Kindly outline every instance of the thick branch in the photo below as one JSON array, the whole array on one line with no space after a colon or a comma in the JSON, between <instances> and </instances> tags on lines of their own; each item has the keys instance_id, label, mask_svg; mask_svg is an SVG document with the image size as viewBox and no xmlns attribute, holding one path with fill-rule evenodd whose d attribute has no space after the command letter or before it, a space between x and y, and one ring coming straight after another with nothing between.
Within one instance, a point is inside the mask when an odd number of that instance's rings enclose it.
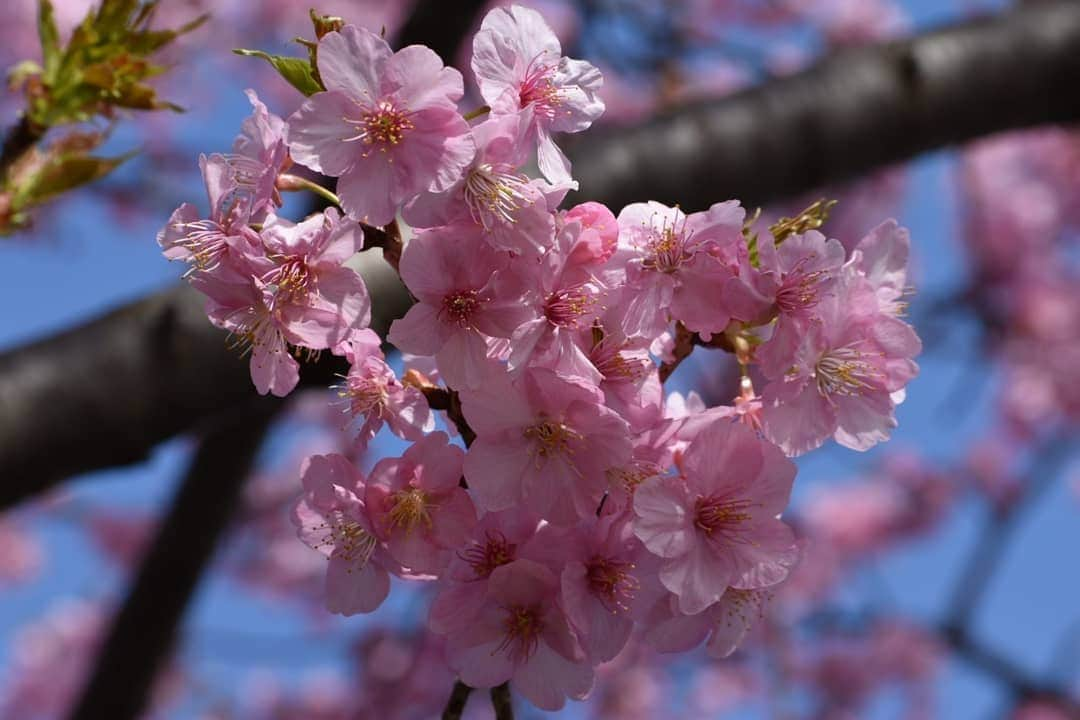
<instances>
[{"instance_id":1,"label":"thick branch","mask_svg":"<svg viewBox=\"0 0 1080 720\"><path fill-rule=\"evenodd\" d=\"M122 308L78 328L0 355L0 468L5 482L0 483L0 509L47 489L73 474L144 460L155 445L175 435L197 428L199 423L255 396L246 361L228 347L226 333L208 324L201 296L186 286L178 286ZM375 300L373 327L384 334L392 318L400 315L409 300L395 274L375 255L362 270ZM302 383L315 386L328 386L343 368L340 360L325 353L319 363L302 367Z\"/></svg>"},{"instance_id":2,"label":"thick branch","mask_svg":"<svg viewBox=\"0 0 1080 720\"><path fill-rule=\"evenodd\" d=\"M177 629L198 581L231 517L265 431L282 402L275 398L250 398L215 421L204 436L169 511L139 569L132 588L113 624L80 700L70 717L74 720L88 720L107 717L113 720L135 719L147 703L154 678L172 651Z\"/></svg>"},{"instance_id":3,"label":"thick branch","mask_svg":"<svg viewBox=\"0 0 1080 720\"><path fill-rule=\"evenodd\" d=\"M472 27L477 15L487 4L482 0L457 0L451 3L444 0L418 0L409 18L398 34L396 46L401 47L418 42L427 45L443 58L444 62L453 62L460 43Z\"/></svg>"},{"instance_id":4,"label":"thick branch","mask_svg":"<svg viewBox=\"0 0 1080 720\"><path fill-rule=\"evenodd\" d=\"M679 108L636 127L575 139L571 152L581 198L602 200L616 208L649 198L698 210L725 198L738 198L748 205L763 203L848 179L931 150L1006 129L1080 121L1080 2L1059 1L1028 4L994 17L942 29L910 39L836 53L803 73L768 82L738 94L693 107Z\"/></svg>"},{"instance_id":5,"label":"thick branch","mask_svg":"<svg viewBox=\"0 0 1080 720\"><path fill-rule=\"evenodd\" d=\"M583 194L614 206L651 197L698 207L731 196L758 203L799 192L937 147L1006 128L1078 119L1080 110L1080 3L1052 2L1021 8L999 18L939 31L907 41L851 51L827 60L805 72L704 106L691 108L632 130L595 133L572 154ZM0 507L46 489L70 474L142 460L153 446L252 394L245 366L224 349L223 335L209 326L193 293L179 288L136 302L84 327L0 355ZM382 329L407 306L408 298L396 279L385 277L371 288ZM319 375L306 372L303 379L316 382Z\"/></svg>"}]
</instances>

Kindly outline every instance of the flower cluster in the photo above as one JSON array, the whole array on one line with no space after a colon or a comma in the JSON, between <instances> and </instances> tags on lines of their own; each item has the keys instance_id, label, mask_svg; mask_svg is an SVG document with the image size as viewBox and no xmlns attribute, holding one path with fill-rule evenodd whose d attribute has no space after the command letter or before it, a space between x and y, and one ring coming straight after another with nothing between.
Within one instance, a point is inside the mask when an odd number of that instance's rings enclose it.
<instances>
[{"instance_id":1,"label":"flower cluster","mask_svg":"<svg viewBox=\"0 0 1080 720\"><path fill-rule=\"evenodd\" d=\"M554 142L558 133L584 131L601 113L600 74L592 64L564 57L556 38L536 11L514 6L488 12L473 42L472 71L486 106L463 116L464 78L422 45L393 51L381 36L348 24L319 34L313 71L321 86L286 120L273 115L258 101L232 154L202 158L210 217L183 204L158 237L167 257L189 262L188 280L208 297L208 317L251 349L251 376L259 392L286 395L297 385L301 350L341 355L351 367L339 389L362 449L383 427L411 444L401 457L381 459L366 476L344 454L313 455L305 461L293 520L303 541L327 557L326 608L341 614L372 612L390 593L390 576L438 583L428 623L444 639L450 668L470 687L511 686L538 707L552 710L589 694L595 667L618 656L634 631L659 651L683 651L704 642L720 658L733 652L802 552L791 527L782 520L796 472L791 458L829 439L861 451L887 438L921 344L903 320L908 235L891 220L876 228L851 251L796 218L759 233L736 200L692 214L651 201L629 205L616 214L598 202L559 209L573 183L569 162ZM344 263L373 239L399 235L398 216L413 230L397 267L415 302L385 338L405 355L407 373L396 375L370 328L369 295L359 275ZM695 346L729 349L740 362L743 380L732 405L709 408L669 402L662 383ZM340 205L295 223L279 216L280 191L311 188ZM337 195L290 171L294 163L337 180ZM533 161L542 177L526 174Z\"/></svg>"}]
</instances>

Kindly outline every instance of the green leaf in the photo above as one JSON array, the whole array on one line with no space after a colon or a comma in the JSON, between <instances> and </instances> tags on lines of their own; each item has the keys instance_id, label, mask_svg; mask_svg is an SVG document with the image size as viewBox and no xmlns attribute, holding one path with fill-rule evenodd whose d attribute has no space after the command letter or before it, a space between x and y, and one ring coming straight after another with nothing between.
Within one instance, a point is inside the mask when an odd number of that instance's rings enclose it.
<instances>
[{"instance_id":1,"label":"green leaf","mask_svg":"<svg viewBox=\"0 0 1080 720\"><path fill-rule=\"evenodd\" d=\"M260 50L234 49L233 53L248 57L257 57L267 60L279 73L290 84L307 97L325 89L315 77L311 64L309 60L295 57L271 55Z\"/></svg>"},{"instance_id":2,"label":"green leaf","mask_svg":"<svg viewBox=\"0 0 1080 720\"><path fill-rule=\"evenodd\" d=\"M54 9L50 0L39 0L38 30L46 76L51 80L59 67L61 58L59 34L55 19Z\"/></svg>"}]
</instances>

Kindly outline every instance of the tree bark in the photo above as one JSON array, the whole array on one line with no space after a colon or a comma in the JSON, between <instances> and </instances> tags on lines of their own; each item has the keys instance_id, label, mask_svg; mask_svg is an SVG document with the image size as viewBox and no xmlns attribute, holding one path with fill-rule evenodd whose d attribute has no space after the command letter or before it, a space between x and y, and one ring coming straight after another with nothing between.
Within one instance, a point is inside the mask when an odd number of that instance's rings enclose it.
<instances>
[{"instance_id":1,"label":"tree bark","mask_svg":"<svg viewBox=\"0 0 1080 720\"><path fill-rule=\"evenodd\" d=\"M83 693L70 717L74 720L127 720L137 718L149 700L154 679L171 654L178 626L235 508L265 432L282 402L275 398L248 398L214 421L203 438L169 510L141 564L126 601L114 619Z\"/></svg>"},{"instance_id":2,"label":"tree bark","mask_svg":"<svg viewBox=\"0 0 1080 720\"><path fill-rule=\"evenodd\" d=\"M1027 4L998 15L947 27L907 39L839 52L801 73L774 80L721 99L663 113L636 127L573 137L569 150L581 189L576 198L602 200L617 210L626 204L651 199L697 211L724 199L737 198L750 207L849 179L922 153L999 131L1048 123L1073 123L1080 116L1080 2L1062 0Z\"/></svg>"}]
</instances>

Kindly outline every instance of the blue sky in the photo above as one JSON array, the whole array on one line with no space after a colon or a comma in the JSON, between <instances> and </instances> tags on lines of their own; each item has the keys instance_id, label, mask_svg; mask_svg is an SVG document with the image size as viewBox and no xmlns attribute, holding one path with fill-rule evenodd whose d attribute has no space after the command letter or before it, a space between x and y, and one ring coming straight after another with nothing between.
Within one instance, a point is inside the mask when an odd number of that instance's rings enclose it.
<instances>
[{"instance_id":1,"label":"blue sky","mask_svg":"<svg viewBox=\"0 0 1080 720\"><path fill-rule=\"evenodd\" d=\"M114 219L87 195L64 203L48 223L48 236L29 242L0 242L0 261L6 272L0 290L0 350L62 328L175 281L181 270L162 259L153 237L164 218L139 218L116 232ZM1080 540L1076 498L1061 481L1029 512L974 621L979 637L1033 671L1046 672L1063 637L1080 622L1080 574L1062 570L1077 565L1069 552ZM366 618L332 619L317 641L297 646L294 639L309 628L304 617L291 608L237 593L235 584L217 574L203 585L186 622L190 640L183 651L214 692L225 693L258 665L287 670L294 677L339 665L347 652L343 634L334 629L363 627ZM890 444L863 455L833 447L800 460L796 504L817 486L851 478L888 450L904 445L931 459L947 462L985 429L997 378L974 382L988 367L973 362L971 327L957 324L939 346L930 347L921 360L923 371L898 414L901 425ZM956 201L950 153L937 153L914 163L898 219L910 228L914 240L917 295L910 315L918 319L924 304L954 288L964 269L956 238ZM84 542L69 520L53 516L32 525L47 549L47 563L35 584L0 593L0 668L8 660L12 633L61 596L101 597L114 595L123 578ZM940 618L957 571L969 553L983 519L980 508L967 503L943 530L884 558L876 570L899 612L930 621ZM146 465L94 474L71 484L76 503L146 510L160 507L168 498L185 460L189 444L182 439L163 444ZM963 664L951 663L940 680L939 715L951 718L985 717L999 705L995 687ZM186 120L199 150L226 149L249 107L240 92L224 92L210 108L193 108ZM944 4L928 0L907 4L919 26L941 13ZM380 622L408 622L409 609L392 602L378 612ZM167 191L201 202L202 190L193 185ZM980 390L962 395L964 403L944 402L962 383ZM1056 669L1077 675L1074 631L1073 667ZM126 172L136 173L147 169L136 164Z\"/></svg>"}]
</instances>

